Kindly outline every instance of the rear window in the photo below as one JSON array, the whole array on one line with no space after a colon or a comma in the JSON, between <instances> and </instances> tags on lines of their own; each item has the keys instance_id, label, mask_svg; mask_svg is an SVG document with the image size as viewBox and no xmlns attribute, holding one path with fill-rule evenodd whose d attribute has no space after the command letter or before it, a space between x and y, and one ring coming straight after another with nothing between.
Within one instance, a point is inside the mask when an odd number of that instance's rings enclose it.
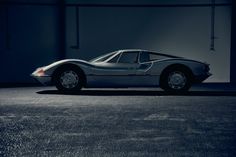
<instances>
[{"instance_id":1,"label":"rear window","mask_svg":"<svg viewBox=\"0 0 236 157\"><path fill-rule=\"evenodd\" d=\"M140 55L140 62L142 63L143 62L147 62L151 61L165 59L169 57L165 56L164 56L150 52L141 52Z\"/></svg>"}]
</instances>

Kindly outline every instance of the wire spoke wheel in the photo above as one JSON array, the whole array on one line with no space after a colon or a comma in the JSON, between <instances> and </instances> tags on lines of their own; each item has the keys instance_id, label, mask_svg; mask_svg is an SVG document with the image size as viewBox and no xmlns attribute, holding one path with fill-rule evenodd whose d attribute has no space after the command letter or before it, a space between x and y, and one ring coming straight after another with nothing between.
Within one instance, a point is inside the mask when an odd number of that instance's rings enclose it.
<instances>
[{"instance_id":1,"label":"wire spoke wheel","mask_svg":"<svg viewBox=\"0 0 236 157\"><path fill-rule=\"evenodd\" d=\"M180 90L180 89L184 88L187 82L187 81L186 77L184 73L179 71L173 71L175 72L171 72L168 77L168 83L169 87L176 90Z\"/></svg>"},{"instance_id":2,"label":"wire spoke wheel","mask_svg":"<svg viewBox=\"0 0 236 157\"><path fill-rule=\"evenodd\" d=\"M76 87L78 85L79 81L79 77L77 73L71 70L67 70L69 71L65 71L61 74L59 79L60 83L64 88L68 89L72 89Z\"/></svg>"},{"instance_id":3,"label":"wire spoke wheel","mask_svg":"<svg viewBox=\"0 0 236 157\"><path fill-rule=\"evenodd\" d=\"M166 68L161 75L160 80L160 87L166 91L173 92L179 92L188 91L192 84L192 74L191 70L184 66L180 65L174 65L174 66Z\"/></svg>"}]
</instances>

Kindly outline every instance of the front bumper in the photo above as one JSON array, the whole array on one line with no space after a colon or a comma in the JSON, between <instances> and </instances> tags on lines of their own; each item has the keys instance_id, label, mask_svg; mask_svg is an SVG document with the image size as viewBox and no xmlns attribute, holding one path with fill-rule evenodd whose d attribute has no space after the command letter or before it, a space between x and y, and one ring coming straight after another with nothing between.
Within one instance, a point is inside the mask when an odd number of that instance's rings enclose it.
<instances>
[{"instance_id":1,"label":"front bumper","mask_svg":"<svg viewBox=\"0 0 236 157\"><path fill-rule=\"evenodd\" d=\"M52 83L52 77L46 73L45 68L46 67L40 67L36 69L31 75L31 78L32 76L35 80L44 85L51 85Z\"/></svg>"},{"instance_id":2,"label":"front bumper","mask_svg":"<svg viewBox=\"0 0 236 157\"><path fill-rule=\"evenodd\" d=\"M32 74L31 75L35 80L44 85L52 85L52 81L50 80L52 80L51 76L36 76Z\"/></svg>"}]
</instances>

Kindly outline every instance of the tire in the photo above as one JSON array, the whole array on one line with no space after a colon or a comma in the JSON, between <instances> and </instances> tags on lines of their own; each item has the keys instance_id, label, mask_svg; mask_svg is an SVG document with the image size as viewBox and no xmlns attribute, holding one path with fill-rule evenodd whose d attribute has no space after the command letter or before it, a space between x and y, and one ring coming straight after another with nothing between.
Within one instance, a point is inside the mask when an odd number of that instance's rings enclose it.
<instances>
[{"instance_id":1,"label":"tire","mask_svg":"<svg viewBox=\"0 0 236 157\"><path fill-rule=\"evenodd\" d=\"M84 78L83 74L80 69L73 66L65 66L60 68L55 72L53 79L56 87L56 88L61 91L78 91L82 88L84 80Z\"/></svg>"},{"instance_id":2,"label":"tire","mask_svg":"<svg viewBox=\"0 0 236 157\"><path fill-rule=\"evenodd\" d=\"M175 66L177 67L173 67L166 69L161 77L160 82L160 87L166 91L176 92L183 91L188 91L192 84L192 79L191 71L188 69L184 67L180 66Z\"/></svg>"}]
</instances>

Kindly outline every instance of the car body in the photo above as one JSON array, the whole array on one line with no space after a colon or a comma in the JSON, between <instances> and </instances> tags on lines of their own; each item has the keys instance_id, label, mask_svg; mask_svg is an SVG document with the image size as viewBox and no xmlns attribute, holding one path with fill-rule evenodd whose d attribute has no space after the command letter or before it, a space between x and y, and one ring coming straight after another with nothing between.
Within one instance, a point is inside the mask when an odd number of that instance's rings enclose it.
<instances>
[{"instance_id":1,"label":"car body","mask_svg":"<svg viewBox=\"0 0 236 157\"><path fill-rule=\"evenodd\" d=\"M90 61L75 59L67 59L58 61L46 66L37 69L30 75L44 85L54 84L60 90L66 91L79 90L83 87L89 88L110 87L118 88L123 87L160 87L165 90L170 91L184 91L189 89L193 83L199 83L205 80L211 75L209 72L209 64L197 61L175 56L153 52L151 51L135 49L130 49L126 50L120 50L109 53L96 58Z\"/></svg>"}]
</instances>

